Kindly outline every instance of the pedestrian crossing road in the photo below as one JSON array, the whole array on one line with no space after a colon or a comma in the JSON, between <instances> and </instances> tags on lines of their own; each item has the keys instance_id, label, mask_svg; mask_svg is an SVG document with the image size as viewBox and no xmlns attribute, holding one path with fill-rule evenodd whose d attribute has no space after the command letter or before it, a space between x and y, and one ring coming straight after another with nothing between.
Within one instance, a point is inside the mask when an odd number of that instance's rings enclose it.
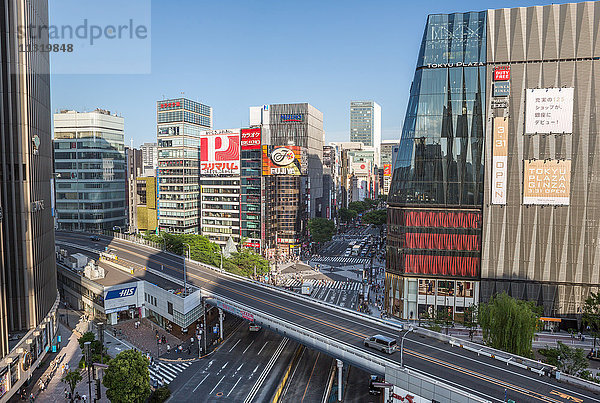
<instances>
[{"instance_id":1,"label":"pedestrian crossing road","mask_svg":"<svg viewBox=\"0 0 600 403\"><path fill-rule=\"evenodd\" d=\"M191 362L174 362L156 361L154 365L149 366L150 379L150 383L156 385L165 385L170 383L181 373L191 365Z\"/></svg>"},{"instance_id":2,"label":"pedestrian crossing road","mask_svg":"<svg viewBox=\"0 0 600 403\"><path fill-rule=\"evenodd\" d=\"M359 295L362 291L362 284L355 281L326 281L311 279L306 279L303 281L295 279L288 279L284 286L299 291L303 283L307 283L311 284L313 288L311 293L311 297L336 305L348 308L354 310L358 308Z\"/></svg>"},{"instance_id":3,"label":"pedestrian crossing road","mask_svg":"<svg viewBox=\"0 0 600 403\"><path fill-rule=\"evenodd\" d=\"M351 264L359 264L370 263L371 259L369 258L354 257L336 256L324 256L320 257L311 259L312 262L331 262Z\"/></svg>"}]
</instances>

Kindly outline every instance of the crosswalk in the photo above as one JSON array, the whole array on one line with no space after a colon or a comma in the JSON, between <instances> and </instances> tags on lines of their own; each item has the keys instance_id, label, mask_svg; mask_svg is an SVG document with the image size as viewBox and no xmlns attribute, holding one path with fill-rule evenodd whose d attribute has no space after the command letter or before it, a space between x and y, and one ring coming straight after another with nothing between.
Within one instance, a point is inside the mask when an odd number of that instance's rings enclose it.
<instances>
[{"instance_id":1,"label":"crosswalk","mask_svg":"<svg viewBox=\"0 0 600 403\"><path fill-rule=\"evenodd\" d=\"M158 385L171 383L177 376L191 365L191 362L174 362L156 361L154 365L150 365L149 369L151 384L158 384Z\"/></svg>"},{"instance_id":2,"label":"crosswalk","mask_svg":"<svg viewBox=\"0 0 600 403\"><path fill-rule=\"evenodd\" d=\"M301 287L303 283L307 283L311 284L316 292L321 288L325 288L337 290L354 291L361 291L361 283L352 281L348 282L344 281L327 281L311 279L307 279L303 281L295 279L288 279L284 285L286 287L297 288Z\"/></svg>"},{"instance_id":3,"label":"crosswalk","mask_svg":"<svg viewBox=\"0 0 600 403\"><path fill-rule=\"evenodd\" d=\"M311 261L316 262L331 262L351 264L362 264L370 262L370 258L353 257L337 256L324 256L320 257L311 259Z\"/></svg>"}]
</instances>

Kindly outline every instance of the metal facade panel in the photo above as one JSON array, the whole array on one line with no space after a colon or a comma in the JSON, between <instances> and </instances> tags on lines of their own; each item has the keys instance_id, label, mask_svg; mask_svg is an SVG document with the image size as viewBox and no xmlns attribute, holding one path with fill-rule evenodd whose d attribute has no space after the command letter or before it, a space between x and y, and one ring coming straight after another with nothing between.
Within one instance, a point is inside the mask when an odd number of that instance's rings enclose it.
<instances>
[{"instance_id":1,"label":"metal facade panel","mask_svg":"<svg viewBox=\"0 0 600 403\"><path fill-rule=\"evenodd\" d=\"M509 117L508 139L507 206L490 205L490 167L486 165L482 246L482 300L487 300L493 293L506 291L516 297L531 299L544 305L545 315L574 315L590 292L598 289L600 277L600 201L597 196L600 192L600 151L597 95L600 91L600 61L588 59L600 56L597 42L600 29L600 14L599 1L578 4L552 5L511 10L510 25L503 16L506 10L489 10L489 31L497 34L488 36L488 54L494 63L505 63L511 66L511 90L507 110L491 109L491 100L488 95L486 113ZM525 135L525 89L530 88L551 88L574 87L573 134ZM522 204L523 184L523 163L524 159L568 159L572 160L570 205L557 207ZM511 47L513 60L503 60L491 51ZM521 59L515 59L519 53L516 49L521 40L527 44L527 54ZM526 30L521 29L518 16L525 11L527 17ZM491 143L488 139L485 152L487 162L491 156ZM491 83L494 65L488 64L487 76ZM486 136L491 136L490 122L487 118ZM541 48L541 58L534 55ZM503 29L494 24L506 23ZM519 37L525 31L526 38Z\"/></svg>"}]
</instances>

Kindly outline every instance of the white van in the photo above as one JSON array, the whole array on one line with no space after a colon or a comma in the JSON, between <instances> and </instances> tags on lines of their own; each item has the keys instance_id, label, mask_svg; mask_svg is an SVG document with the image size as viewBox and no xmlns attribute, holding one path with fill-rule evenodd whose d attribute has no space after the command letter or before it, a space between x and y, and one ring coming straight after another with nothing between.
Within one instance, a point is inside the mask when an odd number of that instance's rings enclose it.
<instances>
[{"instance_id":1,"label":"white van","mask_svg":"<svg viewBox=\"0 0 600 403\"><path fill-rule=\"evenodd\" d=\"M367 337L364 341L364 346L374 348L386 353L391 354L395 351L396 347L396 340L382 335L373 335L375 336Z\"/></svg>"}]
</instances>

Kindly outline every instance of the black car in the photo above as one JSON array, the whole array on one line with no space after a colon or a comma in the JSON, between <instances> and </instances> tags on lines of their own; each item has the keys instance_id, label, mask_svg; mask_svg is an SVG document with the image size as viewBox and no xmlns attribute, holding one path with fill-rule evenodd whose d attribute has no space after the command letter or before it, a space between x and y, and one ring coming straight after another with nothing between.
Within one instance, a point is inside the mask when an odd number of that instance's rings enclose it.
<instances>
[{"instance_id":1,"label":"black car","mask_svg":"<svg viewBox=\"0 0 600 403\"><path fill-rule=\"evenodd\" d=\"M100 240L99 236L95 235L93 235L88 238L93 241L98 241Z\"/></svg>"}]
</instances>

